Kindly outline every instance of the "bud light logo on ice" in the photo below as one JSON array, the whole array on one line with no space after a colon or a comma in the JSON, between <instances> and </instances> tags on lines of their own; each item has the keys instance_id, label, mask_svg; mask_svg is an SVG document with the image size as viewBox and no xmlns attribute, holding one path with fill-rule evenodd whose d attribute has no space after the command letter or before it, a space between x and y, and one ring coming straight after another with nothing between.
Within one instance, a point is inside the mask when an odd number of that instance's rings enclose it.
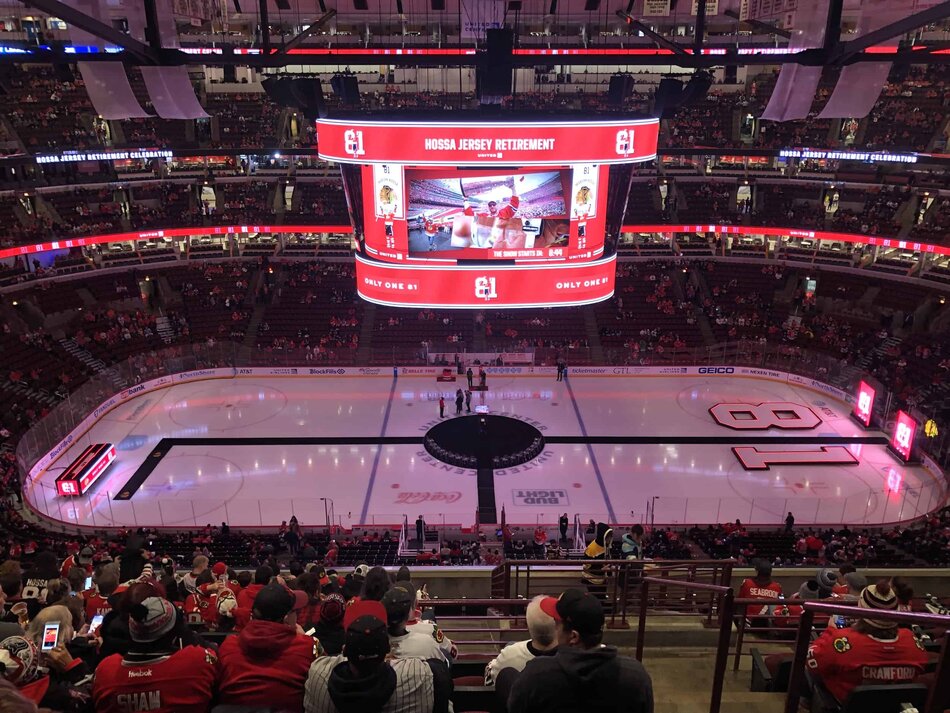
<instances>
[{"instance_id":1,"label":"bud light logo on ice","mask_svg":"<svg viewBox=\"0 0 950 713\"><path fill-rule=\"evenodd\" d=\"M488 301L498 298L496 288L496 277L490 277L480 276L475 279L475 294L476 298Z\"/></svg>"}]
</instances>

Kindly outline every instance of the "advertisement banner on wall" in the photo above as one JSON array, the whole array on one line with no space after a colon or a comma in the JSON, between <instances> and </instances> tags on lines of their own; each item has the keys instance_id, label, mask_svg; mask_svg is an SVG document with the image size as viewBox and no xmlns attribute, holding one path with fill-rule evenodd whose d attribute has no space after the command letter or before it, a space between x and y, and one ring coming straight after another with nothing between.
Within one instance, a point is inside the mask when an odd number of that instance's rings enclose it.
<instances>
[{"instance_id":1,"label":"advertisement banner on wall","mask_svg":"<svg viewBox=\"0 0 950 713\"><path fill-rule=\"evenodd\" d=\"M485 165L526 166L556 166L591 163L632 163L652 160L656 155L659 125L657 118L572 122L512 122L498 123L476 122L467 123L346 120L321 119L317 121L318 149L321 158L340 163L464 166Z\"/></svg>"},{"instance_id":2,"label":"advertisement banner on wall","mask_svg":"<svg viewBox=\"0 0 950 713\"><path fill-rule=\"evenodd\" d=\"M608 299L614 293L616 256L595 262L578 264L503 266L484 265L406 266L375 261L356 255L357 290L361 297L375 303L392 306L490 309L516 307L542 307L589 304Z\"/></svg>"}]
</instances>

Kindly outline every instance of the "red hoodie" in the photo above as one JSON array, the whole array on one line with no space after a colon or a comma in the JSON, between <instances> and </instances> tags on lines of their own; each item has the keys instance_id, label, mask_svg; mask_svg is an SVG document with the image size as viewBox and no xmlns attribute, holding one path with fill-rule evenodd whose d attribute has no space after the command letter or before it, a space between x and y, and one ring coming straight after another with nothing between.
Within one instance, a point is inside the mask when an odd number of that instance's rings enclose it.
<instances>
[{"instance_id":1,"label":"red hoodie","mask_svg":"<svg viewBox=\"0 0 950 713\"><path fill-rule=\"evenodd\" d=\"M304 685L307 679L310 666L317 654L317 644L313 638L296 632L295 628L283 623L252 619L239 635L226 638L219 649L217 667L218 703L225 704L266 707L297 712L303 711Z\"/></svg>"},{"instance_id":2,"label":"red hoodie","mask_svg":"<svg viewBox=\"0 0 950 713\"><path fill-rule=\"evenodd\" d=\"M238 607L249 609L253 608L253 603L257 595L266 585L254 583L236 594L236 598Z\"/></svg>"}]
</instances>

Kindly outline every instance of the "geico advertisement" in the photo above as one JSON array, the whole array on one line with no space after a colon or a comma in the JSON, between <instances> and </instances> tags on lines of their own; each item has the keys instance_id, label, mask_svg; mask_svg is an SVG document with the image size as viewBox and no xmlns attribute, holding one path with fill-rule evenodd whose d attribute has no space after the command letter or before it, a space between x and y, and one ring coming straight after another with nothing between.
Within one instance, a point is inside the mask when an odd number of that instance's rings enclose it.
<instances>
[{"instance_id":1,"label":"geico advertisement","mask_svg":"<svg viewBox=\"0 0 950 713\"><path fill-rule=\"evenodd\" d=\"M352 121L322 119L317 122L319 156L325 159L345 163L376 163L422 165L466 165L485 164L531 166L582 163L629 163L650 160L656 156L659 123L657 119L541 123L537 122L465 123Z\"/></svg>"},{"instance_id":2,"label":"geico advertisement","mask_svg":"<svg viewBox=\"0 0 950 713\"><path fill-rule=\"evenodd\" d=\"M355 261L358 293L367 300L381 304L408 307L427 306L485 308L530 307L588 304L604 300L613 295L615 283L615 256L598 262L574 265L496 266L405 266L380 263L358 256Z\"/></svg>"}]
</instances>

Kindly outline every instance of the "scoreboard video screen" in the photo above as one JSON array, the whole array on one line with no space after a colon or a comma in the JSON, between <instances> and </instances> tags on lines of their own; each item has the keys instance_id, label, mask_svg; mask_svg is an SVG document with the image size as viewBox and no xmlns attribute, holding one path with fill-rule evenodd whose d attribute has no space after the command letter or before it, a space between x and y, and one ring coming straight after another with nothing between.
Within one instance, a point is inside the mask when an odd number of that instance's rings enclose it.
<instances>
[{"instance_id":1,"label":"scoreboard video screen","mask_svg":"<svg viewBox=\"0 0 950 713\"><path fill-rule=\"evenodd\" d=\"M613 119L601 121L565 122L424 122L321 119L317 124L320 157L344 164L344 184L360 244L356 267L359 295L370 301L385 305L496 308L587 304L608 299L614 291L615 246L627 193L623 180L612 193L611 178L625 163L629 182L629 164L650 160L656 156L658 122L654 119Z\"/></svg>"}]
</instances>

